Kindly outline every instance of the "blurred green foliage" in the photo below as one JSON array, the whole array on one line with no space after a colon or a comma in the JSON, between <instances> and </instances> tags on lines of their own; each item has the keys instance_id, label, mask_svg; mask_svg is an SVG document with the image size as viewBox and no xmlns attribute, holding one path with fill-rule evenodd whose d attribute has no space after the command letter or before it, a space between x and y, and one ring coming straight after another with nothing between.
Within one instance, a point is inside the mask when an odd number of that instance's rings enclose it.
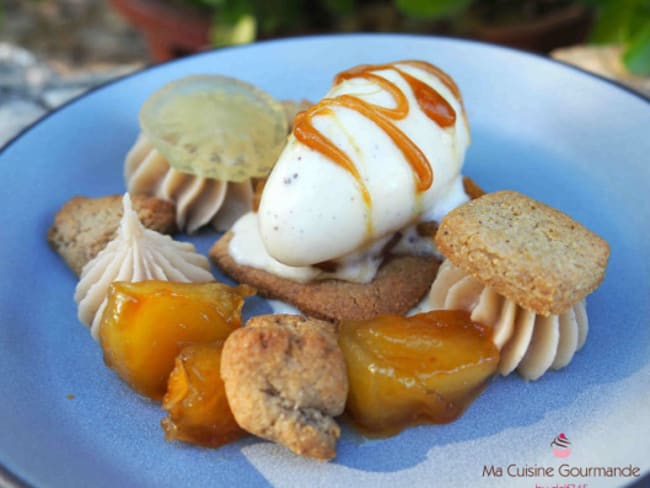
<instances>
[{"instance_id":1,"label":"blurred green foliage","mask_svg":"<svg viewBox=\"0 0 650 488\"><path fill-rule=\"evenodd\" d=\"M509 9L514 14L520 14L523 10L543 12L548 9L566 6L570 1L550 0L311 0L181 0L201 7L211 9L214 13L212 36L213 43L217 46L250 42L257 38L296 32L317 31L321 28L336 27L337 20L348 18L348 22L341 24L353 31L360 24L349 21L363 9L368 10L376 9L385 15L402 16L412 26L419 22L446 20L460 24L479 10L483 12L496 12L503 17L507 17ZM650 0L577 0L573 3L585 4L595 11L595 21L591 39L594 43L619 43L625 45L624 62L630 71L636 74L650 75Z\"/></svg>"},{"instance_id":2,"label":"blurred green foliage","mask_svg":"<svg viewBox=\"0 0 650 488\"><path fill-rule=\"evenodd\" d=\"M416 18L431 19L454 16L463 13L471 4L473 0L395 0L396 7L403 13L408 16Z\"/></svg>"},{"instance_id":3,"label":"blurred green foliage","mask_svg":"<svg viewBox=\"0 0 650 488\"><path fill-rule=\"evenodd\" d=\"M633 73L641 75L650 75L650 0L590 0L585 2L596 9L596 19L592 33L591 40L595 43L618 43L624 46L623 60L627 68Z\"/></svg>"},{"instance_id":4,"label":"blurred green foliage","mask_svg":"<svg viewBox=\"0 0 650 488\"><path fill-rule=\"evenodd\" d=\"M320 0L314 1L300 0L185 0L185 2L213 10L215 14L213 39L217 45L247 42L251 41L257 36L265 36L284 31L292 31L299 27L318 27L342 17L355 15L361 8L384 7L392 7L396 14L401 14L411 19L422 20L433 20L452 17L461 13L471 4L473 0ZM248 22L253 22L253 37L245 38L252 33L241 27Z\"/></svg>"}]
</instances>

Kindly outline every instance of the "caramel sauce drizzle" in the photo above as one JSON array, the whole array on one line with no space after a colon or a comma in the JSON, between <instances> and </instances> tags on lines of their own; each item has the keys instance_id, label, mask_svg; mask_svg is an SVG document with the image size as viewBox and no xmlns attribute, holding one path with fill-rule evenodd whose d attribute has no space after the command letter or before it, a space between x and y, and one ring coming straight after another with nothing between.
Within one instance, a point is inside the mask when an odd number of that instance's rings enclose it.
<instances>
[{"instance_id":1,"label":"caramel sauce drizzle","mask_svg":"<svg viewBox=\"0 0 650 488\"><path fill-rule=\"evenodd\" d=\"M391 95L395 103L395 107L384 107L369 103L359 98L346 94L333 98L326 98L306 111L300 113L295 117L293 133L297 140L323 155L349 172L355 180L365 204L370 207L372 203L370 194L356 166L350 157L313 126L312 119L315 115L333 114L332 107L339 106L353 110L375 123L379 127L392 139L401 151L413 170L417 192L425 192L433 183L434 176L432 168L427 158L417 145L396 126L394 122L406 118L410 109L407 97L395 83L373 73L373 71L391 69L398 72L409 85L419 106L428 118L441 127L445 128L455 125L456 113L452 106L432 87L399 68L396 64L409 65L431 74L439 79L460 102L459 90L451 78L437 67L422 61L405 61L397 63L370 65L361 65L339 73L334 79L335 84L355 78L362 78L374 82Z\"/></svg>"}]
</instances>

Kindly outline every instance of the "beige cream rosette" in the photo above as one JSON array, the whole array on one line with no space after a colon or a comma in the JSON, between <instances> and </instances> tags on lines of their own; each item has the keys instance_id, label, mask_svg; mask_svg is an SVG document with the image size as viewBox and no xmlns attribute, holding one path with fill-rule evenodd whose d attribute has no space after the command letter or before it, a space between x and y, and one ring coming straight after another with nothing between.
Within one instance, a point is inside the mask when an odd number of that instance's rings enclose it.
<instances>
[{"instance_id":1,"label":"beige cream rosette","mask_svg":"<svg viewBox=\"0 0 650 488\"><path fill-rule=\"evenodd\" d=\"M141 134L127 155L124 168L124 173L127 191L132 194L149 194L175 203L177 225L181 230L191 233L208 224L221 231L228 230L238 218L252 209L253 190L251 181L231 182L197 176L177 171L170 166L165 158L152 144L146 135Z\"/></svg>"},{"instance_id":2,"label":"beige cream rosette","mask_svg":"<svg viewBox=\"0 0 650 488\"><path fill-rule=\"evenodd\" d=\"M472 320L493 328L493 341L500 350L501 357L498 371L505 376L516 370L523 377L528 380L536 380L550 369L558 370L569 364L575 354L585 343L588 330L588 323L585 300L580 301L560 315L543 316L527 310L482 284L477 280L452 264L449 260L445 260L440 268L429 295L427 305L431 309L464 310L470 312Z\"/></svg>"},{"instance_id":3,"label":"beige cream rosette","mask_svg":"<svg viewBox=\"0 0 650 488\"><path fill-rule=\"evenodd\" d=\"M213 281L214 277L209 270L209 263L206 257L196 252L193 243L175 241L169 237L144 227L139 220L136 212L132 208L128 192L123 199L124 211L116 237L92 260L85 265L76 288L74 297L78 307L78 316L80 321L91 328L91 334L97 340L103 311L107 302L106 297L111 283L118 281L135 282L154 279L159 280L181 282L204 282Z\"/></svg>"}]
</instances>

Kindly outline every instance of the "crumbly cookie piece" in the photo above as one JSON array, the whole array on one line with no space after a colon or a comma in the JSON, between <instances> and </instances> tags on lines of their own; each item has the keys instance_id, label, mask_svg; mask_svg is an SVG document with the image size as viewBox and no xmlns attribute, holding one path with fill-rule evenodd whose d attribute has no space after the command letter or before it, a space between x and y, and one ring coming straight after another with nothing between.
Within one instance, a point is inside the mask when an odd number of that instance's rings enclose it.
<instances>
[{"instance_id":1,"label":"crumbly cookie piece","mask_svg":"<svg viewBox=\"0 0 650 488\"><path fill-rule=\"evenodd\" d=\"M83 266L100 252L114 237L122 215L122 195L111 195L98 198L76 196L64 204L55 216L54 221L48 232L47 238L49 243L77 275L80 275ZM143 195L133 195L131 198L132 204L144 226L165 234L170 234L176 231L175 216L175 206L171 203L154 197Z\"/></svg>"},{"instance_id":2,"label":"crumbly cookie piece","mask_svg":"<svg viewBox=\"0 0 650 488\"><path fill-rule=\"evenodd\" d=\"M297 454L323 460L332 459L336 453L336 443L341 431L332 417L343 413L348 390L346 367L342 352L338 346L335 327L327 322L295 315L265 315L251 318L244 328L236 330L226 340L222 355L221 371L229 404L239 426L257 436L282 444Z\"/></svg>"},{"instance_id":3,"label":"crumbly cookie piece","mask_svg":"<svg viewBox=\"0 0 650 488\"><path fill-rule=\"evenodd\" d=\"M226 273L238 281L252 286L257 289L259 294L291 303L308 315L327 320L363 320L390 313L404 314L419 302L429 290L437 272L439 263L434 257L420 256L391 256L382 265L373 281L367 284L354 283L331 279L306 283L300 283L279 277L262 270L237 264L229 254L228 248L232 235L229 231L211 247L209 254L213 261Z\"/></svg>"},{"instance_id":4,"label":"crumbly cookie piece","mask_svg":"<svg viewBox=\"0 0 650 488\"><path fill-rule=\"evenodd\" d=\"M502 191L484 195L452 211L442 220L435 239L440 252L454 264L486 285L525 308L542 315L560 314L594 290L602 281L609 254L609 246L605 241L565 214L540 202L513 191Z\"/></svg>"}]
</instances>

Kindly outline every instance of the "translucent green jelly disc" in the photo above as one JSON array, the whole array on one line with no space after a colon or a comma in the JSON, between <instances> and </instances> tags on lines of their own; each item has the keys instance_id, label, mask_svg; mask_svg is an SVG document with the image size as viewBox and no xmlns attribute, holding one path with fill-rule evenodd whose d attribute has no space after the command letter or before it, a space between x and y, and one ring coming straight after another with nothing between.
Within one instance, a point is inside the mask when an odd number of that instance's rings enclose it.
<instances>
[{"instance_id":1,"label":"translucent green jelly disc","mask_svg":"<svg viewBox=\"0 0 650 488\"><path fill-rule=\"evenodd\" d=\"M287 137L288 123L282 106L268 94L252 85L236 79L215 75L197 75L180 79L164 86L153 94L144 104L140 113L140 125L156 149L166 157L170 165L176 170L201 176L230 181L242 181L252 177L266 176L282 150Z\"/></svg>"}]
</instances>

